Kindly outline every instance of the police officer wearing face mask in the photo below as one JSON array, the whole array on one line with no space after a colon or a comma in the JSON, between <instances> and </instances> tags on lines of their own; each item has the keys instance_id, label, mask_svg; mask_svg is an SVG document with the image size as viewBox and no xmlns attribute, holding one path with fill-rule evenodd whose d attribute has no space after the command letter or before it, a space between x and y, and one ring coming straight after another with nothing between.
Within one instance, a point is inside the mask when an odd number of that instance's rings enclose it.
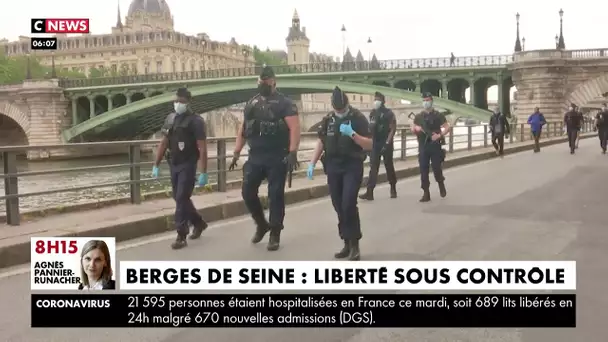
<instances>
[{"instance_id":1,"label":"police officer wearing face mask","mask_svg":"<svg viewBox=\"0 0 608 342\"><path fill-rule=\"evenodd\" d=\"M442 139L450 130L450 126L443 114L433 109L433 96L429 93L423 93L423 102L424 110L415 116L412 128L413 133L417 135L419 148L418 158L421 177L421 187L423 191L423 195L419 202L427 202L431 200L429 188L430 184L429 176L430 166L432 166L433 173L439 187L441 197L445 197L447 193L444 181L442 166L444 158L444 154L441 143Z\"/></svg>"},{"instance_id":2,"label":"police officer wearing face mask","mask_svg":"<svg viewBox=\"0 0 608 342\"><path fill-rule=\"evenodd\" d=\"M373 144L367 118L357 109L349 106L348 98L340 88L336 87L332 94L332 107L335 109L324 118L318 132L318 141L307 171L308 178L312 179L315 166L323 153L322 161L327 175L327 179L331 200L338 217L338 225L339 235L344 243L343 248L333 256L338 259L360 260L359 240L362 236L360 219L357 204L357 198L363 177L363 165L367 151L371 150Z\"/></svg>"},{"instance_id":3,"label":"police officer wearing face mask","mask_svg":"<svg viewBox=\"0 0 608 342\"><path fill-rule=\"evenodd\" d=\"M600 141L600 144L603 154L606 154L608 141L608 105L604 102L601 111L596 114L596 125L598 132L598 137Z\"/></svg>"},{"instance_id":4,"label":"police officer wearing face mask","mask_svg":"<svg viewBox=\"0 0 608 342\"><path fill-rule=\"evenodd\" d=\"M577 146L578 133L581 128L583 122L583 118L581 113L577 111L576 105L571 104L569 111L565 113L564 118L564 124L568 139L570 151L571 154L575 154L575 150Z\"/></svg>"},{"instance_id":5,"label":"police officer wearing face mask","mask_svg":"<svg viewBox=\"0 0 608 342\"><path fill-rule=\"evenodd\" d=\"M198 239L207 227L206 223L193 205L191 198L195 186L197 163L201 172L198 178L199 187L208 184L207 163L207 152L205 124L202 118L190 109L191 94L185 87L177 90L177 96L174 105L175 112L168 116L161 130L163 137L158 148L152 174L156 179L159 175L159 165L168 148L170 152L167 157L171 175L172 193L173 197L176 202L175 217L175 223L177 234L177 239L172 245L172 249L179 249L187 246L186 237L189 231L189 223L194 226L190 239Z\"/></svg>"},{"instance_id":6,"label":"police officer wearing face mask","mask_svg":"<svg viewBox=\"0 0 608 342\"><path fill-rule=\"evenodd\" d=\"M390 194L391 198L397 198L396 185L397 180L393 160L393 154L394 148L393 143L393 139L396 129L396 118L393 112L385 106L385 96L376 91L374 105L375 109L369 114L370 122L370 127L373 137L373 148L371 152L370 165L371 167L369 175L366 193L358 197L365 200L374 200L373 192L376 185L380 161L382 157L385 167L388 181L390 185Z\"/></svg>"},{"instance_id":7,"label":"police officer wearing face mask","mask_svg":"<svg viewBox=\"0 0 608 342\"><path fill-rule=\"evenodd\" d=\"M491 134L491 140L494 147L497 155L502 157L504 153L504 139L509 137L510 131L510 126L508 120L507 122L506 116L501 113L500 112L499 108L495 108L492 116L489 123L489 127Z\"/></svg>"},{"instance_id":8,"label":"police officer wearing face mask","mask_svg":"<svg viewBox=\"0 0 608 342\"><path fill-rule=\"evenodd\" d=\"M297 155L300 139L300 126L297 107L290 99L276 90L275 74L271 67L265 66L262 71L258 83L259 94L247 102L244 112L244 122L237 135L236 145L233 154L233 159L229 169L233 171L236 166L242 149L247 142L249 146L249 159L243 166L243 174L242 197L256 225L256 230L251 242L257 244L270 232L269 242L266 248L270 251L276 251L279 247L285 212L284 192L288 172L295 170L298 166ZM258 189L265 178L268 182L269 214L269 221L266 220L261 202L258 196Z\"/></svg>"}]
</instances>

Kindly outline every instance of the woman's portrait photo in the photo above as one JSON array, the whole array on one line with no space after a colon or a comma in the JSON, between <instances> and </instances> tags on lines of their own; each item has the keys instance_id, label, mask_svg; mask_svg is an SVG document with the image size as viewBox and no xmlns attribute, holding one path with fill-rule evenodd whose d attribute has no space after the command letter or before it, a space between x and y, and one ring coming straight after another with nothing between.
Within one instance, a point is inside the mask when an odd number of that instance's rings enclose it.
<instances>
[{"instance_id":1,"label":"woman's portrait photo","mask_svg":"<svg viewBox=\"0 0 608 342\"><path fill-rule=\"evenodd\" d=\"M114 290L116 286L115 282L112 278L113 274L110 251L106 243L101 240L90 240L82 247L80 255L80 277L81 282L78 288L80 290Z\"/></svg>"}]
</instances>

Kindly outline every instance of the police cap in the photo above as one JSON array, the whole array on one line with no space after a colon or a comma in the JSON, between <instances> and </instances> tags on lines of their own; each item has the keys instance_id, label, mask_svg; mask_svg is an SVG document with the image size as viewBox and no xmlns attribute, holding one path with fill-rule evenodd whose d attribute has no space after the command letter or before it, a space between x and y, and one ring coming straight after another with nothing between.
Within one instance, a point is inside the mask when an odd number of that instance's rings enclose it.
<instances>
[{"instance_id":1,"label":"police cap","mask_svg":"<svg viewBox=\"0 0 608 342\"><path fill-rule=\"evenodd\" d=\"M264 66L259 77L260 77L261 80L263 80L275 78L275 74L273 69L269 66Z\"/></svg>"},{"instance_id":2,"label":"police cap","mask_svg":"<svg viewBox=\"0 0 608 342\"><path fill-rule=\"evenodd\" d=\"M336 86L332 93L331 101L333 109L339 110L343 109L347 107L349 103L348 98L344 92L338 87Z\"/></svg>"},{"instance_id":3,"label":"police cap","mask_svg":"<svg viewBox=\"0 0 608 342\"><path fill-rule=\"evenodd\" d=\"M187 88L182 88L184 87L177 89L176 96L178 97L187 98L185 99L189 99L191 98L191 94L188 90Z\"/></svg>"},{"instance_id":4,"label":"police cap","mask_svg":"<svg viewBox=\"0 0 608 342\"><path fill-rule=\"evenodd\" d=\"M433 100L433 95L429 92L426 92L422 93L422 98L424 99L428 99Z\"/></svg>"},{"instance_id":5,"label":"police cap","mask_svg":"<svg viewBox=\"0 0 608 342\"><path fill-rule=\"evenodd\" d=\"M381 100L379 101L385 102L385 97L382 93L378 92L374 92L376 93L374 95L375 99Z\"/></svg>"}]
</instances>

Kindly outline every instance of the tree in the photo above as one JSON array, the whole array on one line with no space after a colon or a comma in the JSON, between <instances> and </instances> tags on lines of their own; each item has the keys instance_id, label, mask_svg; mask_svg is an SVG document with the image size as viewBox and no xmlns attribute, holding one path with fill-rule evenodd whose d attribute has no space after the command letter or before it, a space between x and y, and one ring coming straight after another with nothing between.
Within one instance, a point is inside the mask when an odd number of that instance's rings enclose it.
<instances>
[{"instance_id":1,"label":"tree","mask_svg":"<svg viewBox=\"0 0 608 342\"><path fill-rule=\"evenodd\" d=\"M0 53L0 84L4 84L19 83L26 79L28 59L26 56L6 56L2 53ZM42 65L36 57L30 56L29 61L30 67L30 71L32 79L49 79L52 75L52 69L50 66ZM63 71L56 68L56 75L61 78L65 77L70 78L84 78L85 75L81 73L73 71Z\"/></svg>"},{"instance_id":2,"label":"tree","mask_svg":"<svg viewBox=\"0 0 608 342\"><path fill-rule=\"evenodd\" d=\"M257 65L271 65L269 66L287 65L286 61L278 57L269 50L265 51L261 51L257 46L253 46L253 55Z\"/></svg>"},{"instance_id":3,"label":"tree","mask_svg":"<svg viewBox=\"0 0 608 342\"><path fill-rule=\"evenodd\" d=\"M120 76L127 76L131 74L129 65L125 63L122 63L120 66L119 70L118 72Z\"/></svg>"}]
</instances>

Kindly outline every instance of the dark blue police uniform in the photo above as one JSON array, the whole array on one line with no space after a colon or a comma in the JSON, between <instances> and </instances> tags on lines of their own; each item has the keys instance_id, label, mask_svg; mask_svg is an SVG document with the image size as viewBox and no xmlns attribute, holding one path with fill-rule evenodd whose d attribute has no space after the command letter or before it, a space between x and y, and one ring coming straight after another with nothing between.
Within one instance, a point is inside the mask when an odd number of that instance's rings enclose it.
<instances>
[{"instance_id":1,"label":"dark blue police uniform","mask_svg":"<svg viewBox=\"0 0 608 342\"><path fill-rule=\"evenodd\" d=\"M290 133L284 118L298 115L297 107L289 98L277 91L268 96L256 95L245 105L243 134L249 146L249 158L243 166L243 174L242 197L251 215L257 226L256 234L252 242L256 243L260 241L266 232L270 230L269 250L277 250L285 214L285 207L284 194L288 168L285 159L289 153ZM258 195L258 189L265 178L268 182L269 218L267 222L264 215L263 208Z\"/></svg>"},{"instance_id":2,"label":"dark blue police uniform","mask_svg":"<svg viewBox=\"0 0 608 342\"><path fill-rule=\"evenodd\" d=\"M393 160L394 148L393 137L387 142L392 126L396 127L396 117L392 110L383 105L378 109L372 110L369 116L370 129L373 137L373 147L370 156L370 171L367 186L367 192L359 197L362 199L369 200L374 200L373 192L377 182L380 163L381 158L384 163L387 175L387 179L390 185L390 190L391 198L397 198L396 187L396 174ZM384 96L377 92L375 98L381 98L384 104Z\"/></svg>"},{"instance_id":3,"label":"dark blue police uniform","mask_svg":"<svg viewBox=\"0 0 608 342\"><path fill-rule=\"evenodd\" d=\"M201 231L207 227L207 223L205 222L192 203L191 198L195 185L197 164L199 157L199 150L197 145L197 141L206 140L205 125L204 121L200 116L195 114L189 110L182 114L173 113L168 116L162 129L162 133L168 138L168 147L170 152L167 156L167 160L170 167L172 190L173 197L176 202L175 217L175 225L178 235L178 242L185 243L185 238L189 231L189 222L197 229Z\"/></svg>"},{"instance_id":4,"label":"dark blue police uniform","mask_svg":"<svg viewBox=\"0 0 608 342\"><path fill-rule=\"evenodd\" d=\"M423 196L419 201L426 202L430 201L430 193L429 189L430 185L429 174L431 167L435 178L439 186L441 198L446 196L445 181L443 173L442 166L445 156L442 146L442 138L435 141L431 138L433 133L441 134L441 128L447 121L443 114L433 109L429 111L424 111L418 114L414 118L414 124L421 127L423 131L417 134L419 151L418 157L421 181L421 187L424 192ZM431 95L426 95L423 97L432 99Z\"/></svg>"},{"instance_id":5,"label":"dark blue police uniform","mask_svg":"<svg viewBox=\"0 0 608 342\"><path fill-rule=\"evenodd\" d=\"M349 106L348 113L343 117L339 117L333 112L329 113L323 120L318 132L318 137L323 143L324 153L321 160L325 170L332 204L337 214L339 235L345 244L343 249L334 256L338 258L348 258L352 260L360 259L359 248L359 241L362 236L361 225L357 203L358 193L363 178L364 162L366 154L360 146L350 137L345 136L340 133L340 125L351 123L354 132L367 138L371 136L367 119L358 109ZM337 87L334 93L334 97L339 96L346 109L348 105L348 98Z\"/></svg>"}]
</instances>

